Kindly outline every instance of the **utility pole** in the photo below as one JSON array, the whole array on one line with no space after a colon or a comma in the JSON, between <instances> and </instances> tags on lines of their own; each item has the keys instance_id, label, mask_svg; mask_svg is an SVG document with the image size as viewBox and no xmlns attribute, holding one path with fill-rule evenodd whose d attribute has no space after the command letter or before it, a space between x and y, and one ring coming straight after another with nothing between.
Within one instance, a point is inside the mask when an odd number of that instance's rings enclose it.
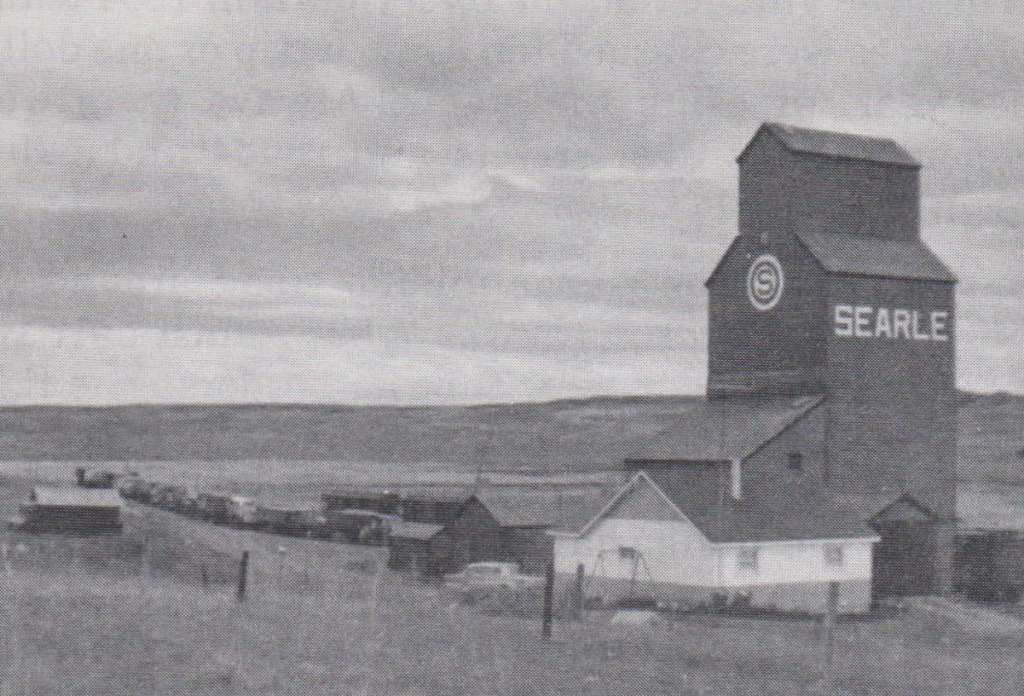
<instances>
[{"instance_id":1,"label":"utility pole","mask_svg":"<svg viewBox=\"0 0 1024 696\"><path fill-rule=\"evenodd\" d=\"M240 562L237 589L236 595L237 601L241 602L245 599L247 588L247 581L249 554L249 551L243 551Z\"/></svg>"}]
</instances>

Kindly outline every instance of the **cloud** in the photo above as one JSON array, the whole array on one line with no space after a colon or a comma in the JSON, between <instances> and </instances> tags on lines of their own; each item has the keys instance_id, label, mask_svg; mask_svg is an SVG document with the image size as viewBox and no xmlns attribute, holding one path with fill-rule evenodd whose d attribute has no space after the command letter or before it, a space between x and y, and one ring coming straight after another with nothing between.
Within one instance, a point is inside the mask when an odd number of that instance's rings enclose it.
<instances>
[{"instance_id":1,"label":"cloud","mask_svg":"<svg viewBox=\"0 0 1024 696\"><path fill-rule=\"evenodd\" d=\"M435 3L367 0L332 2L30 0L4 4L0 29L0 323L12 369L7 401L300 399L367 400L496 399L622 391L699 391L703 386L705 303L702 283L736 231L736 156L762 119L894 136L924 162L925 237L961 276L962 375L971 387L1007 387L992 364L1017 365L1011 345L1022 340L1015 255L1019 249L1021 132L1022 11L1012 3L972 1L969 13L923 0L882 7L861 3L708 3L533 0Z\"/></svg>"}]
</instances>

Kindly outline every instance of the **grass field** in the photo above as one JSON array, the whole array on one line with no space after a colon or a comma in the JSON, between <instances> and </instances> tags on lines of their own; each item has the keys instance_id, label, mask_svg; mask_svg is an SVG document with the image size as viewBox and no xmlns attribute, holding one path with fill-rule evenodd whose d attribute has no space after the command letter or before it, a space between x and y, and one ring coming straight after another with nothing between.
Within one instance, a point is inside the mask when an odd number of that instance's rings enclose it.
<instances>
[{"instance_id":1,"label":"grass field","mask_svg":"<svg viewBox=\"0 0 1024 696\"><path fill-rule=\"evenodd\" d=\"M960 623L937 611L916 611L897 619L840 624L832 680L824 682L825 639L816 622L689 616L650 626L613 626L607 612L591 612L583 622L556 622L553 641L543 643L537 619L491 615L457 603L440 589L385 570L382 550L287 538L210 526L141 506L126 511L126 535L120 539L72 539L2 534L9 556L0 573L0 694L330 694L425 695L638 694L1019 694L1024 683L1024 630L985 630L985 616ZM252 553L248 599L238 604L231 581L242 550ZM12 509L31 481L10 478L0 486L0 510Z\"/></svg>"}]
</instances>

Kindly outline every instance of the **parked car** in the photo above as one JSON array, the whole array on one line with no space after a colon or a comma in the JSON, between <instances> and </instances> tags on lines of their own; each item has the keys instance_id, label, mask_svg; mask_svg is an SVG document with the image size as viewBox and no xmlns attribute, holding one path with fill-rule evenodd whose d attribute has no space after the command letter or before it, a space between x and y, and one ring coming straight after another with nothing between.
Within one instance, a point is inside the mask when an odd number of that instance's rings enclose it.
<instances>
[{"instance_id":1,"label":"parked car","mask_svg":"<svg viewBox=\"0 0 1024 696\"><path fill-rule=\"evenodd\" d=\"M398 516L381 513L372 510L352 509L343 509L335 511L329 511L326 516L327 523L333 534L342 539L351 543L359 543L373 545L381 545L385 543L394 522L402 520Z\"/></svg>"},{"instance_id":2,"label":"parked car","mask_svg":"<svg viewBox=\"0 0 1024 696\"><path fill-rule=\"evenodd\" d=\"M227 513L228 523L240 526L251 526L256 518L256 504L252 499L241 495L231 495L228 500Z\"/></svg>"},{"instance_id":3,"label":"parked car","mask_svg":"<svg viewBox=\"0 0 1024 696\"><path fill-rule=\"evenodd\" d=\"M120 474L107 470L88 470L83 467L75 468L76 481L76 485L83 488L106 489L114 489Z\"/></svg>"},{"instance_id":4,"label":"parked car","mask_svg":"<svg viewBox=\"0 0 1024 696\"><path fill-rule=\"evenodd\" d=\"M446 575L444 579L445 585L454 589L466 590L489 589L523 589L541 586L544 581L543 577L525 574L521 573L518 564L513 562L499 562L488 561L472 563L459 572Z\"/></svg>"}]
</instances>

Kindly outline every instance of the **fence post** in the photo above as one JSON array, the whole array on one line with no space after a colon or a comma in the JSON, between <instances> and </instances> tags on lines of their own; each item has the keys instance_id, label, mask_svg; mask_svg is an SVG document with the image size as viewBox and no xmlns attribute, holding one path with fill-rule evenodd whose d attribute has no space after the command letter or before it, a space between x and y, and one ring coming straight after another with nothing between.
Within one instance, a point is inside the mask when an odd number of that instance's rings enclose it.
<instances>
[{"instance_id":1,"label":"fence post","mask_svg":"<svg viewBox=\"0 0 1024 696\"><path fill-rule=\"evenodd\" d=\"M549 562L546 569L546 574L544 590L543 605L542 636L544 640L550 639L552 632L554 583L555 575L553 562Z\"/></svg>"},{"instance_id":2,"label":"fence post","mask_svg":"<svg viewBox=\"0 0 1024 696\"><path fill-rule=\"evenodd\" d=\"M835 650L835 637L841 585L837 580L828 583L826 609L824 619L825 639L824 683L825 693L830 694L834 691L833 685L834 681L833 666Z\"/></svg>"},{"instance_id":3,"label":"fence post","mask_svg":"<svg viewBox=\"0 0 1024 696\"><path fill-rule=\"evenodd\" d=\"M577 566L574 585L573 589L572 606L573 617L578 620L582 617L584 599L583 595L584 589L585 571L585 567L582 563Z\"/></svg>"},{"instance_id":4,"label":"fence post","mask_svg":"<svg viewBox=\"0 0 1024 696\"><path fill-rule=\"evenodd\" d=\"M239 602L244 601L247 588L247 580L249 553L248 551L243 551L240 562L236 597Z\"/></svg>"}]
</instances>

